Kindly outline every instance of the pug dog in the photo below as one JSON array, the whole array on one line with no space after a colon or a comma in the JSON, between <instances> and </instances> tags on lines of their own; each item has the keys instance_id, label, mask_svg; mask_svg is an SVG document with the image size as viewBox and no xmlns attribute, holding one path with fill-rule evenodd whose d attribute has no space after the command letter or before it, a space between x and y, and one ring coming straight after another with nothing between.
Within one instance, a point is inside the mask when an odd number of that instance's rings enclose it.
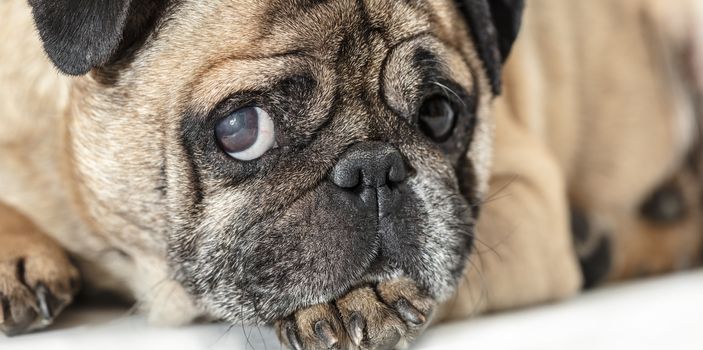
<instances>
[{"instance_id":1,"label":"pug dog","mask_svg":"<svg viewBox=\"0 0 703 350\"><path fill-rule=\"evenodd\" d=\"M600 0L585 4L552 0L476 0L299 0L159 1L5 0L0 6L0 60L0 266L1 330L12 335L47 327L80 290L106 289L133 298L151 322L181 324L202 317L226 322L275 325L283 344L293 349L381 349L406 347L432 322L569 297L585 284L693 265L702 249L697 215L699 181L683 155L697 163L694 113L677 109L693 105L692 88L676 79L689 64L652 58L678 57L678 47L656 47L678 32L676 43L696 45L688 30L662 29L661 41L633 40L661 24L678 23L683 14L641 17L645 1L616 5ZM637 60L602 66L598 58L581 61L579 54L598 52L620 24L625 45L605 47ZM511 58L503 68L522 24L523 32ZM633 91L644 92L633 106Z\"/></svg>"},{"instance_id":2,"label":"pug dog","mask_svg":"<svg viewBox=\"0 0 703 350\"><path fill-rule=\"evenodd\" d=\"M408 344L428 323L437 304L450 298L463 274L472 246L480 199L487 189L491 140L490 103L498 90L500 69L517 32L521 6L480 1L107 1L9 1L2 2L2 75L3 97L2 166L2 270L3 330L11 335L45 327L72 299L78 287L78 270L86 289L110 289L132 296L154 321L180 323L202 316L232 323L276 324L285 344L295 349L339 347L386 348Z\"/></svg>"}]
</instances>

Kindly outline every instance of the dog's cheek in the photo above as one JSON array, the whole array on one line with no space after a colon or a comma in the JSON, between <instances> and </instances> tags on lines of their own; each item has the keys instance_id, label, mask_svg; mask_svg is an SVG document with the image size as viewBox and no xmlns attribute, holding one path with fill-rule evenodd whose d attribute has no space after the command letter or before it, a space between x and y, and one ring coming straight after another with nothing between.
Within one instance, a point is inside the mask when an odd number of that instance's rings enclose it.
<instances>
[{"instance_id":1,"label":"dog's cheek","mask_svg":"<svg viewBox=\"0 0 703 350\"><path fill-rule=\"evenodd\" d=\"M448 297L453 291L462 275L469 254L473 243L473 221L468 205L456 188L447 184L456 183L451 179L436 177L417 177L410 184L418 199L419 209L418 213L423 218L419 224L421 228L417 238L419 248L416 253L413 263L406 266L410 274L434 298L441 301Z\"/></svg>"},{"instance_id":2,"label":"dog's cheek","mask_svg":"<svg viewBox=\"0 0 703 350\"><path fill-rule=\"evenodd\" d=\"M469 255L472 249L475 217L467 201L461 192L456 170L449 159L434 145L416 133L407 131L397 146L415 172L408 182L408 186L417 198L418 236L418 247L415 263L406 265L410 276L435 298L441 300L450 296L462 275ZM465 184L469 187L468 192L473 193L476 189L470 181Z\"/></svg>"}]
</instances>

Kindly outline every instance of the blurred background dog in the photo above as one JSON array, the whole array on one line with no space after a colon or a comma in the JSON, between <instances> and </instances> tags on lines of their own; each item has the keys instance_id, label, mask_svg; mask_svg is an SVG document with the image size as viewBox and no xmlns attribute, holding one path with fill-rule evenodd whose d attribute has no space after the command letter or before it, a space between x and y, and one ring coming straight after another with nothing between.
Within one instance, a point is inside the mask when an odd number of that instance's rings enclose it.
<instances>
[{"instance_id":1,"label":"blurred background dog","mask_svg":"<svg viewBox=\"0 0 703 350\"><path fill-rule=\"evenodd\" d=\"M470 282L453 306L455 315L461 317L475 310L515 307L539 301L554 300L576 292L575 284L589 288L602 283L655 274L700 265L702 251L700 110L703 31L702 3L695 1L662 2L658 1L571 1L529 0L518 40L505 69L503 95L495 101L496 137L490 199L483 211L478 231L478 256L472 260L477 270L468 281L485 280L480 287ZM569 259L578 259L583 281L575 283L569 265Z\"/></svg>"}]
</instances>

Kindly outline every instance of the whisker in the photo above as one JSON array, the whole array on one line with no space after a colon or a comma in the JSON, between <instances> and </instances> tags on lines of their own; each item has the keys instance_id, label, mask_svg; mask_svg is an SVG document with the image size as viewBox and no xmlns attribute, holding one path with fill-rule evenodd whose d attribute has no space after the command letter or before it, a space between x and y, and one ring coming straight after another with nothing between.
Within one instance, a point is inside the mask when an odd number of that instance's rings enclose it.
<instances>
[{"instance_id":1,"label":"whisker","mask_svg":"<svg viewBox=\"0 0 703 350\"><path fill-rule=\"evenodd\" d=\"M152 293L158 288L163 287L163 283L167 282L170 278L168 276L156 282L140 295L135 297L135 302L125 313L123 317L128 317L137 314L139 310L146 303L142 300L146 299L147 295Z\"/></svg>"},{"instance_id":2,"label":"whisker","mask_svg":"<svg viewBox=\"0 0 703 350\"><path fill-rule=\"evenodd\" d=\"M266 340L261 330L261 327L258 325L256 326L260 337L264 346L264 350L267 350L267 345Z\"/></svg>"},{"instance_id":3,"label":"whisker","mask_svg":"<svg viewBox=\"0 0 703 350\"><path fill-rule=\"evenodd\" d=\"M440 87L445 93L445 97L447 91L451 93L456 99L456 100L460 102L464 108L466 108L466 104L464 100L455 91L440 82L434 81L430 84Z\"/></svg>"},{"instance_id":4,"label":"whisker","mask_svg":"<svg viewBox=\"0 0 703 350\"><path fill-rule=\"evenodd\" d=\"M252 350L256 350L255 349L250 339L250 334L247 333L246 326L245 326L243 318L242 317L242 321L240 323L242 332L246 340L246 347L247 349L251 348ZM240 308L240 312L243 316L243 305L241 305Z\"/></svg>"},{"instance_id":5,"label":"whisker","mask_svg":"<svg viewBox=\"0 0 703 350\"><path fill-rule=\"evenodd\" d=\"M480 294L478 300L474 303L474 308L468 318L473 318L480 313L481 304L486 301L487 295L487 284L485 278L482 271L469 259L470 269L475 269L479 279L480 285ZM468 279L468 272L464 277L467 282L465 283L471 283ZM479 254L479 259L481 259L480 256ZM472 298L474 296L469 296ZM471 291L471 289L468 290Z\"/></svg>"},{"instance_id":6,"label":"whisker","mask_svg":"<svg viewBox=\"0 0 703 350\"><path fill-rule=\"evenodd\" d=\"M517 175L512 175L508 181L492 193L489 194L480 204L484 204L490 201L495 197L505 191L511 185L516 181L518 177Z\"/></svg>"},{"instance_id":7,"label":"whisker","mask_svg":"<svg viewBox=\"0 0 703 350\"><path fill-rule=\"evenodd\" d=\"M211 344L208 348L212 348L224 338L224 336L228 334L234 326L233 324L230 324L222 334L217 338L215 342Z\"/></svg>"}]
</instances>

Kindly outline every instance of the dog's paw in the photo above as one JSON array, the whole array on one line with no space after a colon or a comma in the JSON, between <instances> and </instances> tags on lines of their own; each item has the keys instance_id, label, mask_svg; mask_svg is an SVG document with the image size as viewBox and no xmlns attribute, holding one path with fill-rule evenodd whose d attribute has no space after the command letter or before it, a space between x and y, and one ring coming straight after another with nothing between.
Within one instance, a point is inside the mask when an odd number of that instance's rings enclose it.
<instances>
[{"instance_id":1,"label":"dog's paw","mask_svg":"<svg viewBox=\"0 0 703 350\"><path fill-rule=\"evenodd\" d=\"M399 279L370 286L358 288L332 303L316 305L299 311L287 318L276 323L278 336L285 345L294 350L333 349L401 349L406 347L422 332L429 322L436 305L434 300L422 294L411 280Z\"/></svg>"},{"instance_id":2,"label":"dog's paw","mask_svg":"<svg viewBox=\"0 0 703 350\"><path fill-rule=\"evenodd\" d=\"M0 260L0 302L1 306L0 319L0 330L9 336L24 333L43 328L52 323L54 319L73 299L78 290L80 284L78 271L65 256L57 256L53 254L38 254L10 260Z\"/></svg>"}]
</instances>

